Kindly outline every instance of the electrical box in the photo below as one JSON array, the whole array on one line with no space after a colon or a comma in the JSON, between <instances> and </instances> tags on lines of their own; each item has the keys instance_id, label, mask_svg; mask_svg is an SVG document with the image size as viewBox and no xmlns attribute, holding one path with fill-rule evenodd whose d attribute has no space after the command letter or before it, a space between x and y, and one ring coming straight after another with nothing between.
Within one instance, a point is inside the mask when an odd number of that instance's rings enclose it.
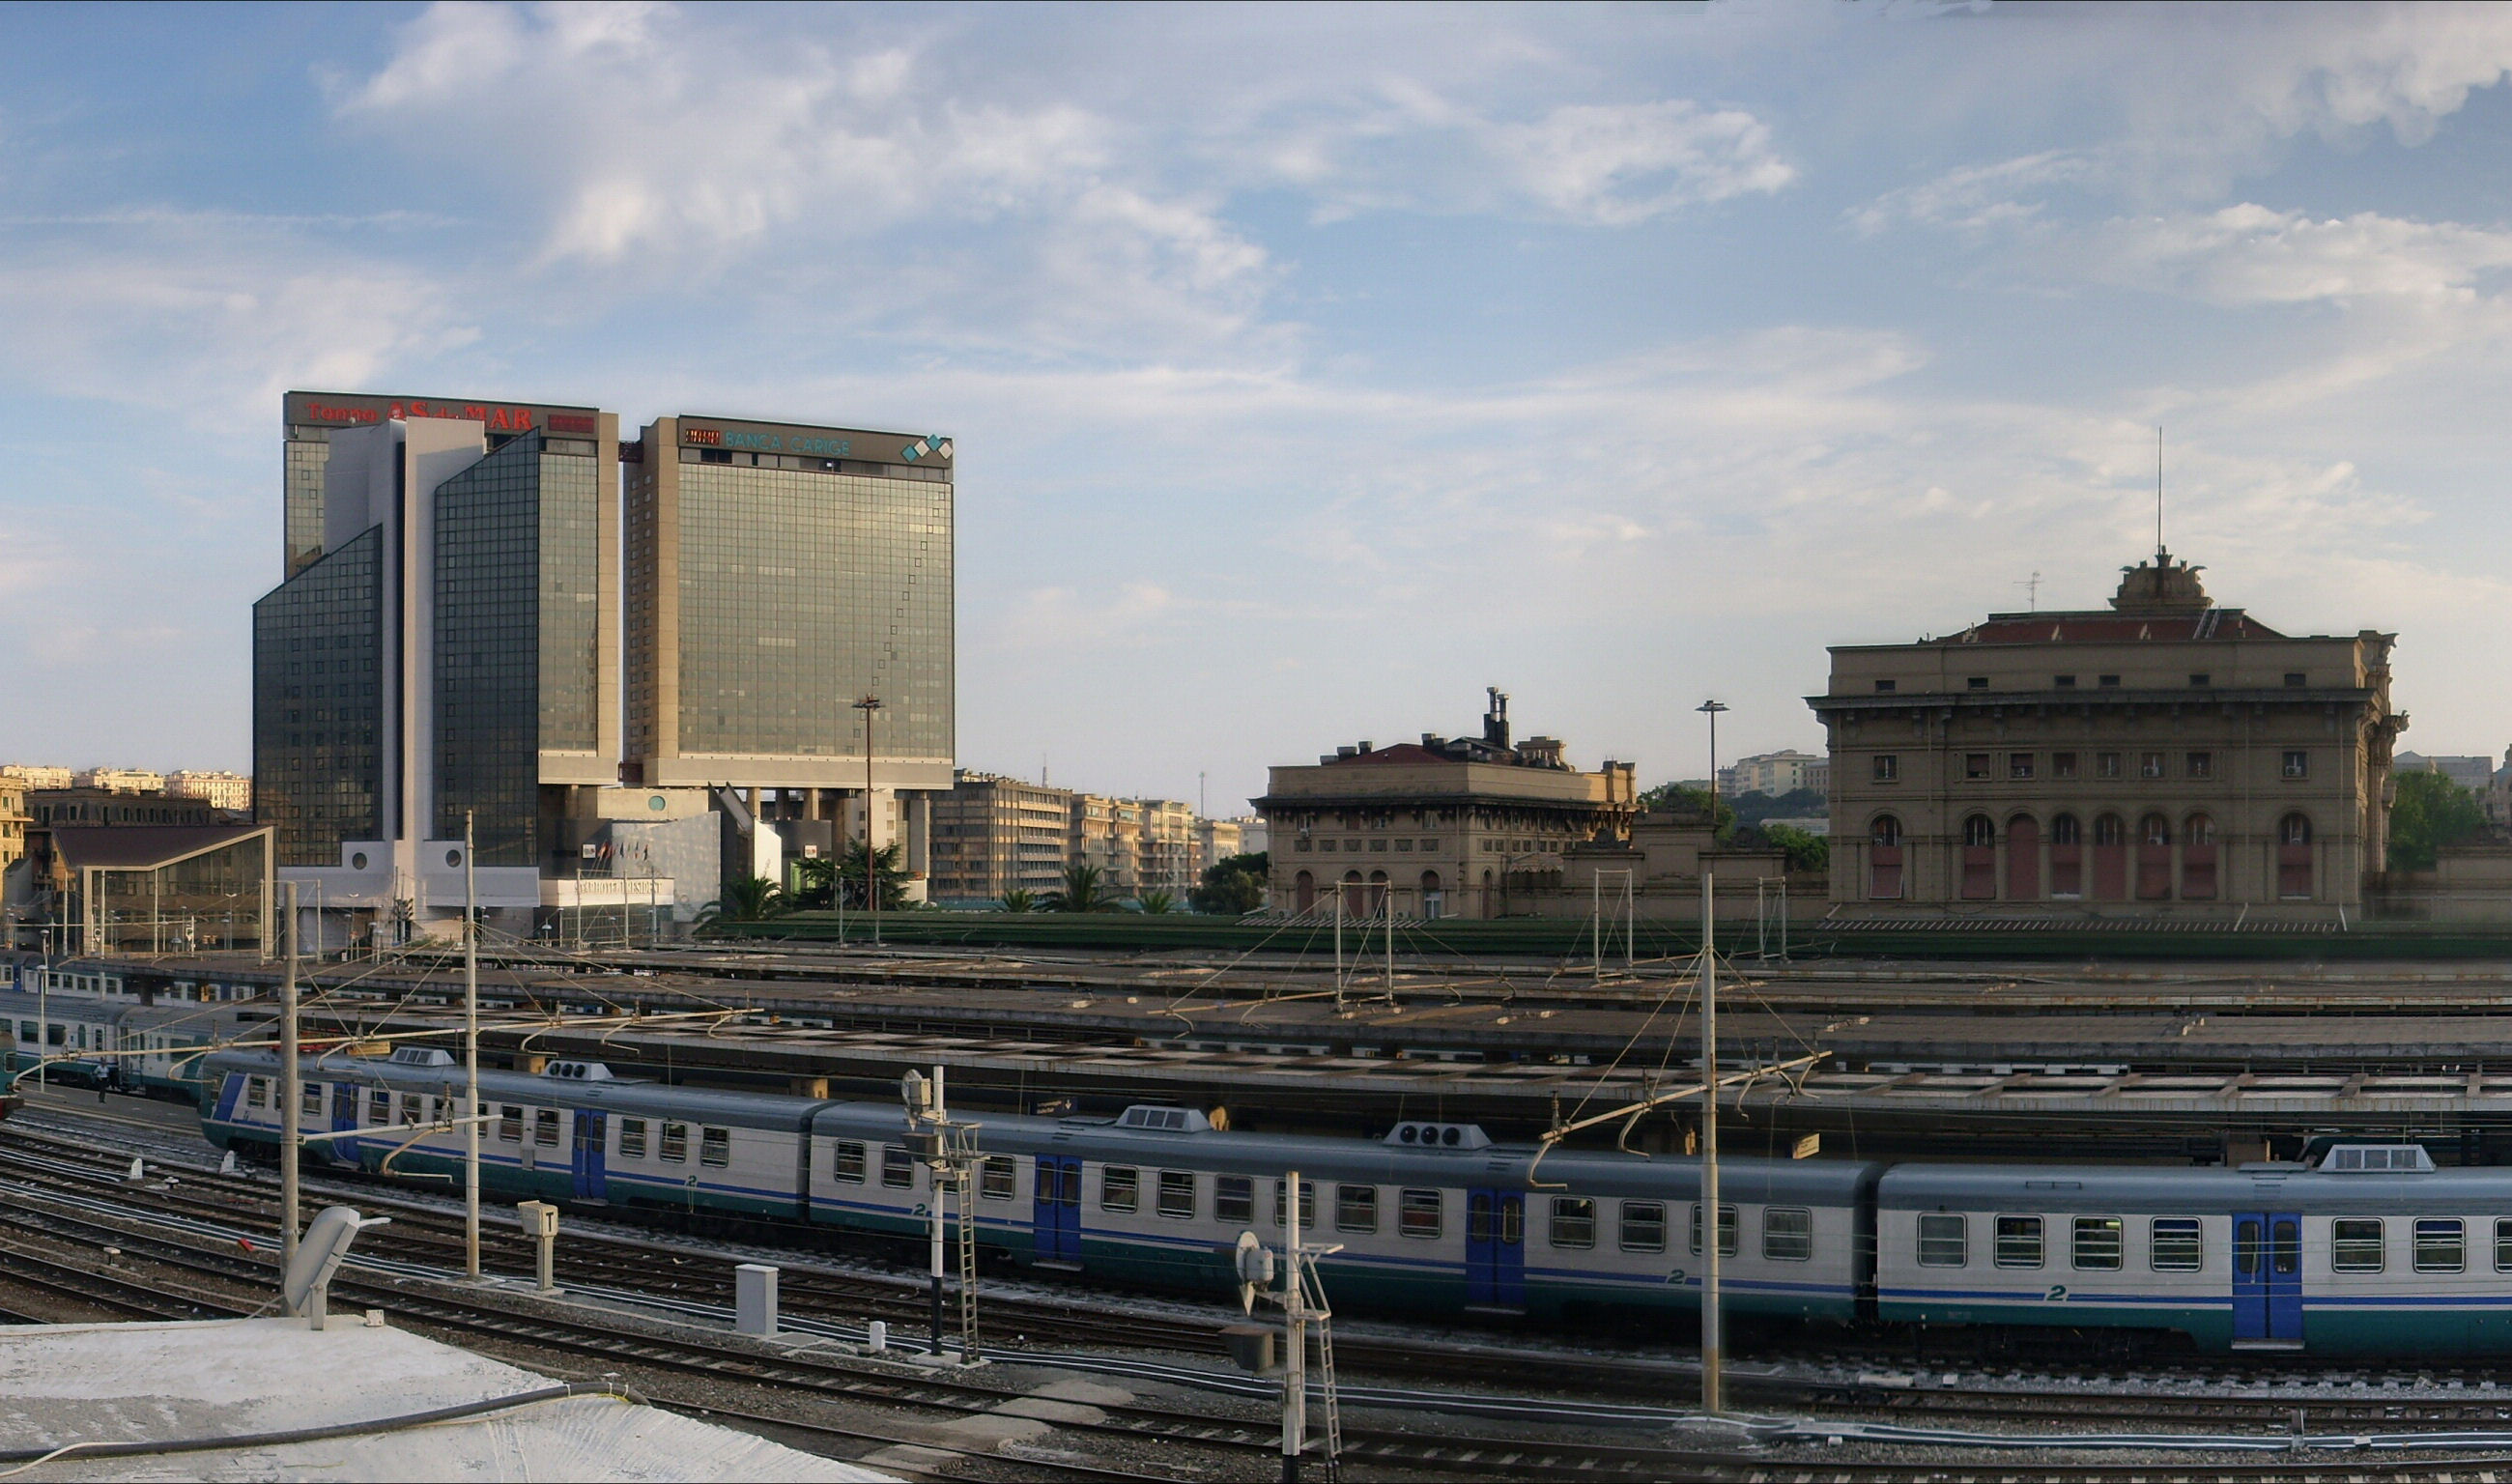
<instances>
[{"instance_id":1,"label":"electrical box","mask_svg":"<svg viewBox=\"0 0 2512 1484\"><path fill-rule=\"evenodd\" d=\"M1225 1326L1222 1332L1231 1359L1243 1370L1260 1376L1276 1370L1275 1352L1276 1331L1273 1326L1257 1324L1235 1324Z\"/></svg>"},{"instance_id":2,"label":"electrical box","mask_svg":"<svg viewBox=\"0 0 2512 1484\"><path fill-rule=\"evenodd\" d=\"M559 1206L535 1200L519 1202L517 1206L525 1233L535 1238L553 1238L558 1234Z\"/></svg>"}]
</instances>

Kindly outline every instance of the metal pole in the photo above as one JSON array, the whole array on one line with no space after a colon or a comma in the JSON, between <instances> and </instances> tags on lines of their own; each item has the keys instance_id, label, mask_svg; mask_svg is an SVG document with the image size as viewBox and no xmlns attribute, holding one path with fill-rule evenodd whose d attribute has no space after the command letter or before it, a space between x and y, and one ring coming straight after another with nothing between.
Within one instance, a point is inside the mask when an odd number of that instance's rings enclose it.
<instances>
[{"instance_id":1,"label":"metal pole","mask_svg":"<svg viewBox=\"0 0 2512 1484\"><path fill-rule=\"evenodd\" d=\"M943 1183L943 1126L947 1119L944 1098L944 1066L936 1065L933 1072L932 1129L937 1156L928 1167L930 1179L929 1207L929 1314L933 1356L938 1360L943 1353L944 1287Z\"/></svg>"},{"instance_id":2,"label":"metal pole","mask_svg":"<svg viewBox=\"0 0 2512 1484\"><path fill-rule=\"evenodd\" d=\"M1300 1459L1306 1436L1306 1315L1300 1234L1303 1218L1300 1172L1287 1171L1282 1201L1286 1225L1285 1321L1287 1336L1281 1449L1284 1484L1297 1484Z\"/></svg>"},{"instance_id":3,"label":"metal pole","mask_svg":"<svg viewBox=\"0 0 2512 1484\"><path fill-rule=\"evenodd\" d=\"M467 1280L481 1280L481 1134L480 1123L478 988L474 810L466 810L463 859L465 878L464 954L465 1158L465 1271Z\"/></svg>"},{"instance_id":4,"label":"metal pole","mask_svg":"<svg viewBox=\"0 0 2512 1484\"><path fill-rule=\"evenodd\" d=\"M873 944L877 949L881 944L881 909L875 841L873 763L875 741L875 723L879 703L876 699L866 710L866 789L865 793L867 870L867 887ZM938 1307L939 1239L937 1224L936 1248L936 1302ZM936 1312L937 1336L939 1322L937 1306Z\"/></svg>"},{"instance_id":5,"label":"metal pole","mask_svg":"<svg viewBox=\"0 0 2512 1484\"><path fill-rule=\"evenodd\" d=\"M297 881L286 881L287 911L286 934L287 948L282 990L282 1019L279 1054L281 1063L280 1089L282 1104L280 1164L282 1194L280 1245L283 1271L295 1256L300 1229L300 1162L301 1108L299 1030Z\"/></svg>"},{"instance_id":6,"label":"metal pole","mask_svg":"<svg viewBox=\"0 0 2512 1484\"><path fill-rule=\"evenodd\" d=\"M1715 1416L1724 1406L1721 1368L1719 1197L1717 1121L1716 989L1714 934L1714 877L1706 872L1703 880L1702 1019L1703 1091L1700 1228L1704 1256L1701 1335L1704 1412Z\"/></svg>"}]
</instances>

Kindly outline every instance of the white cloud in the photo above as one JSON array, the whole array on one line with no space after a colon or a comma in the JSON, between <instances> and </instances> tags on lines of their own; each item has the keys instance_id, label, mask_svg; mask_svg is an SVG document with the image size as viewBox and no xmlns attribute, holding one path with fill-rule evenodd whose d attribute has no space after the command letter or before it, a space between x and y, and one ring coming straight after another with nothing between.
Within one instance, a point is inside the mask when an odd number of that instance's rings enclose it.
<instances>
[{"instance_id":1,"label":"white cloud","mask_svg":"<svg viewBox=\"0 0 2512 1484\"><path fill-rule=\"evenodd\" d=\"M1795 170L1773 148L1768 126L1741 108L1706 110L1676 98L1636 105L1571 105L1557 108L1534 123L1491 126L1492 149L1513 166L1517 186L1526 196L1570 219L1612 225L1641 221L1691 205L1780 191L1795 177Z\"/></svg>"},{"instance_id":2,"label":"white cloud","mask_svg":"<svg viewBox=\"0 0 2512 1484\"><path fill-rule=\"evenodd\" d=\"M2222 304L2298 303L2319 300L2353 302L2379 295L2465 303L2482 280L2512 266L2512 232L2443 222L2416 221L2366 212L2330 219L2245 203L2207 213L2131 218L2107 223L2095 237L2090 259L2118 281L2178 290Z\"/></svg>"}]
</instances>

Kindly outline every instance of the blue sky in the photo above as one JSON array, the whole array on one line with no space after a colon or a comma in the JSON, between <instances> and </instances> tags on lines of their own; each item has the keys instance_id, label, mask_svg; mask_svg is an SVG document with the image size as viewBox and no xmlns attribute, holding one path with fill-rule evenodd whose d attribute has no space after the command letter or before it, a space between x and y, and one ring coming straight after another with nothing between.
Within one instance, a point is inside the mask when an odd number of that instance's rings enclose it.
<instances>
[{"instance_id":1,"label":"blue sky","mask_svg":"<svg viewBox=\"0 0 2512 1484\"><path fill-rule=\"evenodd\" d=\"M2153 426L2170 429L2171 546L2207 566L2213 593L2289 630L2400 632L2396 690L2419 751L2492 752L2512 741L2504 680L2473 662L2505 639L2512 456L2512 8L1745 6L1648 8L11 7L0 14L0 604L10 661L0 759L247 766L248 607L279 566L279 393L292 386L594 402L631 421L693 410L953 434L961 471L961 762L1104 790L1238 802L1278 763L1352 741L1471 729L1487 683L1511 690L1517 722L1660 778L1700 772L1699 700L1725 698L1730 748L1821 746L1801 696L1823 686L1827 644L1906 640L2025 603L2095 606L2150 544Z\"/></svg>"}]
</instances>

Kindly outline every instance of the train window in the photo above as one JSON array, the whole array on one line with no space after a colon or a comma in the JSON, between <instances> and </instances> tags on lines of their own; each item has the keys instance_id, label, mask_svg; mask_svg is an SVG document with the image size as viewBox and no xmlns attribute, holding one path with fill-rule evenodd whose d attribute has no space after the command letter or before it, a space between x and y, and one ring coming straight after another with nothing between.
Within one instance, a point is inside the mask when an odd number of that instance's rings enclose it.
<instances>
[{"instance_id":1,"label":"train window","mask_svg":"<svg viewBox=\"0 0 2512 1484\"><path fill-rule=\"evenodd\" d=\"M367 1122L377 1125L389 1124L392 1120L391 1094L387 1089L376 1088L369 1090Z\"/></svg>"},{"instance_id":2,"label":"train window","mask_svg":"<svg viewBox=\"0 0 2512 1484\"><path fill-rule=\"evenodd\" d=\"M641 1159L647 1158L648 1145L648 1123L645 1119L623 1118L618 1125L618 1151L620 1158Z\"/></svg>"},{"instance_id":3,"label":"train window","mask_svg":"<svg viewBox=\"0 0 2512 1484\"><path fill-rule=\"evenodd\" d=\"M2497 1219L2494 1225L2495 1269L2499 1271L2512 1270L2512 1219Z\"/></svg>"},{"instance_id":4,"label":"train window","mask_svg":"<svg viewBox=\"0 0 2512 1484\"><path fill-rule=\"evenodd\" d=\"M1104 1167L1102 1176L1101 1208L1108 1211L1132 1212L1138 1208L1139 1191L1139 1171L1131 1167Z\"/></svg>"},{"instance_id":5,"label":"train window","mask_svg":"<svg viewBox=\"0 0 2512 1484\"><path fill-rule=\"evenodd\" d=\"M536 1146L554 1148L559 1145L561 1122L558 1110L543 1109L534 1111L534 1142Z\"/></svg>"},{"instance_id":6,"label":"train window","mask_svg":"<svg viewBox=\"0 0 2512 1484\"><path fill-rule=\"evenodd\" d=\"M1720 1257L1735 1257L1741 1249L1737 1207L1721 1202L1717 1217L1719 1253ZM1701 1206L1695 1202L1690 1208L1689 1227L1689 1247L1692 1254L1698 1257L1702 1252Z\"/></svg>"},{"instance_id":7,"label":"train window","mask_svg":"<svg viewBox=\"0 0 2512 1484\"><path fill-rule=\"evenodd\" d=\"M1810 1261L1813 1242L1811 1212L1809 1208L1766 1208L1763 1220L1763 1255L1766 1260L1799 1262Z\"/></svg>"},{"instance_id":8,"label":"train window","mask_svg":"<svg viewBox=\"0 0 2512 1484\"><path fill-rule=\"evenodd\" d=\"M2077 1217L2072 1224L2072 1266L2078 1270L2119 1270L2123 1264L2123 1223L2120 1218L2100 1217Z\"/></svg>"},{"instance_id":9,"label":"train window","mask_svg":"<svg viewBox=\"0 0 2512 1484\"><path fill-rule=\"evenodd\" d=\"M882 1184L884 1188L909 1189L915 1185L916 1163L908 1150L902 1147L884 1146L883 1152Z\"/></svg>"},{"instance_id":10,"label":"train window","mask_svg":"<svg viewBox=\"0 0 2512 1484\"><path fill-rule=\"evenodd\" d=\"M1621 1251L1662 1253L1666 1248L1667 1223L1664 1203L1655 1201L1625 1200L1621 1202L1619 1243Z\"/></svg>"},{"instance_id":11,"label":"train window","mask_svg":"<svg viewBox=\"0 0 2512 1484\"><path fill-rule=\"evenodd\" d=\"M1246 1225L1254 1222L1254 1185L1251 1177L1224 1175L1216 1177L1215 1197L1215 1218L1224 1224Z\"/></svg>"},{"instance_id":12,"label":"train window","mask_svg":"<svg viewBox=\"0 0 2512 1484\"><path fill-rule=\"evenodd\" d=\"M1338 1230L1365 1234L1374 1234L1378 1229L1378 1191L1374 1185L1340 1184L1338 1188L1336 1227Z\"/></svg>"},{"instance_id":13,"label":"train window","mask_svg":"<svg viewBox=\"0 0 2512 1484\"><path fill-rule=\"evenodd\" d=\"M2149 1232L2149 1258L2151 1269L2158 1271L2197 1271L2203 1268L2203 1242L2201 1223L2195 1218L2153 1219ZM2254 1248L2251 1261L2256 1269L2256 1253Z\"/></svg>"},{"instance_id":14,"label":"train window","mask_svg":"<svg viewBox=\"0 0 2512 1484\"><path fill-rule=\"evenodd\" d=\"M1161 1217L1175 1219L1193 1219L1197 1213L1197 1179L1192 1171L1160 1171L1158 1177L1157 1210Z\"/></svg>"},{"instance_id":15,"label":"train window","mask_svg":"<svg viewBox=\"0 0 2512 1484\"><path fill-rule=\"evenodd\" d=\"M522 1129L523 1110L514 1105L501 1105L497 1133L498 1140L507 1143L521 1143L523 1135Z\"/></svg>"},{"instance_id":16,"label":"train window","mask_svg":"<svg viewBox=\"0 0 2512 1484\"><path fill-rule=\"evenodd\" d=\"M1994 1240L1994 1262L1999 1268L2040 1268L2044 1261L2043 1218L2023 1216L2001 1216L1995 1218Z\"/></svg>"},{"instance_id":17,"label":"train window","mask_svg":"<svg viewBox=\"0 0 2512 1484\"><path fill-rule=\"evenodd\" d=\"M322 1117L325 1084L317 1082L303 1084L300 1094L300 1114L318 1118Z\"/></svg>"},{"instance_id":18,"label":"train window","mask_svg":"<svg viewBox=\"0 0 2512 1484\"><path fill-rule=\"evenodd\" d=\"M400 1121L406 1125L430 1121L423 1116L424 1095L417 1093L402 1093L400 1097Z\"/></svg>"},{"instance_id":19,"label":"train window","mask_svg":"<svg viewBox=\"0 0 2512 1484\"><path fill-rule=\"evenodd\" d=\"M1399 1193L1399 1233L1405 1237L1434 1239L1443 1233L1443 1200L1441 1191L1434 1189L1404 1189Z\"/></svg>"},{"instance_id":20,"label":"train window","mask_svg":"<svg viewBox=\"0 0 2512 1484\"><path fill-rule=\"evenodd\" d=\"M2459 1272L2465 1269L2465 1224L2459 1219L2419 1219L2414 1223L2414 1266L2417 1272Z\"/></svg>"},{"instance_id":21,"label":"train window","mask_svg":"<svg viewBox=\"0 0 2512 1484\"><path fill-rule=\"evenodd\" d=\"M684 1163L687 1160L688 1132L687 1123L666 1121L661 1124L659 1144L660 1158L667 1162Z\"/></svg>"},{"instance_id":22,"label":"train window","mask_svg":"<svg viewBox=\"0 0 2512 1484\"><path fill-rule=\"evenodd\" d=\"M1553 1197L1551 1204L1550 1245L1557 1249L1588 1249L1593 1247L1595 1231L1595 1200L1588 1197Z\"/></svg>"},{"instance_id":23,"label":"train window","mask_svg":"<svg viewBox=\"0 0 2512 1484\"><path fill-rule=\"evenodd\" d=\"M2340 1272L2379 1272L2385 1265L2383 1221L2378 1218L2341 1219L2333 1220L2332 1269Z\"/></svg>"},{"instance_id":24,"label":"train window","mask_svg":"<svg viewBox=\"0 0 2512 1484\"><path fill-rule=\"evenodd\" d=\"M1313 1230L1317 1226L1317 1216L1315 1191L1314 1183L1304 1180L1300 1183L1299 1199L1302 1214L1300 1227L1303 1231ZM1283 1226L1285 1221L1286 1194L1285 1182L1277 1179L1274 1184L1273 1223L1277 1227Z\"/></svg>"},{"instance_id":25,"label":"train window","mask_svg":"<svg viewBox=\"0 0 2512 1484\"><path fill-rule=\"evenodd\" d=\"M246 1086L246 1103L249 1108L257 1109L266 1107L269 1099L269 1080L258 1075L247 1077Z\"/></svg>"},{"instance_id":26,"label":"train window","mask_svg":"<svg viewBox=\"0 0 2512 1484\"><path fill-rule=\"evenodd\" d=\"M701 1147L700 1161L703 1166L727 1167L730 1160L729 1130L725 1128L706 1127L701 1129Z\"/></svg>"},{"instance_id":27,"label":"train window","mask_svg":"<svg viewBox=\"0 0 2512 1484\"><path fill-rule=\"evenodd\" d=\"M865 1182L867 1170L866 1144L856 1141L837 1141L833 1149L833 1179L839 1183L861 1184Z\"/></svg>"},{"instance_id":28,"label":"train window","mask_svg":"<svg viewBox=\"0 0 2512 1484\"><path fill-rule=\"evenodd\" d=\"M1004 1200L1012 1199L1016 1193L1017 1174L1016 1161L1009 1156L988 1156L982 1162L980 1172L980 1195L986 1199Z\"/></svg>"}]
</instances>

